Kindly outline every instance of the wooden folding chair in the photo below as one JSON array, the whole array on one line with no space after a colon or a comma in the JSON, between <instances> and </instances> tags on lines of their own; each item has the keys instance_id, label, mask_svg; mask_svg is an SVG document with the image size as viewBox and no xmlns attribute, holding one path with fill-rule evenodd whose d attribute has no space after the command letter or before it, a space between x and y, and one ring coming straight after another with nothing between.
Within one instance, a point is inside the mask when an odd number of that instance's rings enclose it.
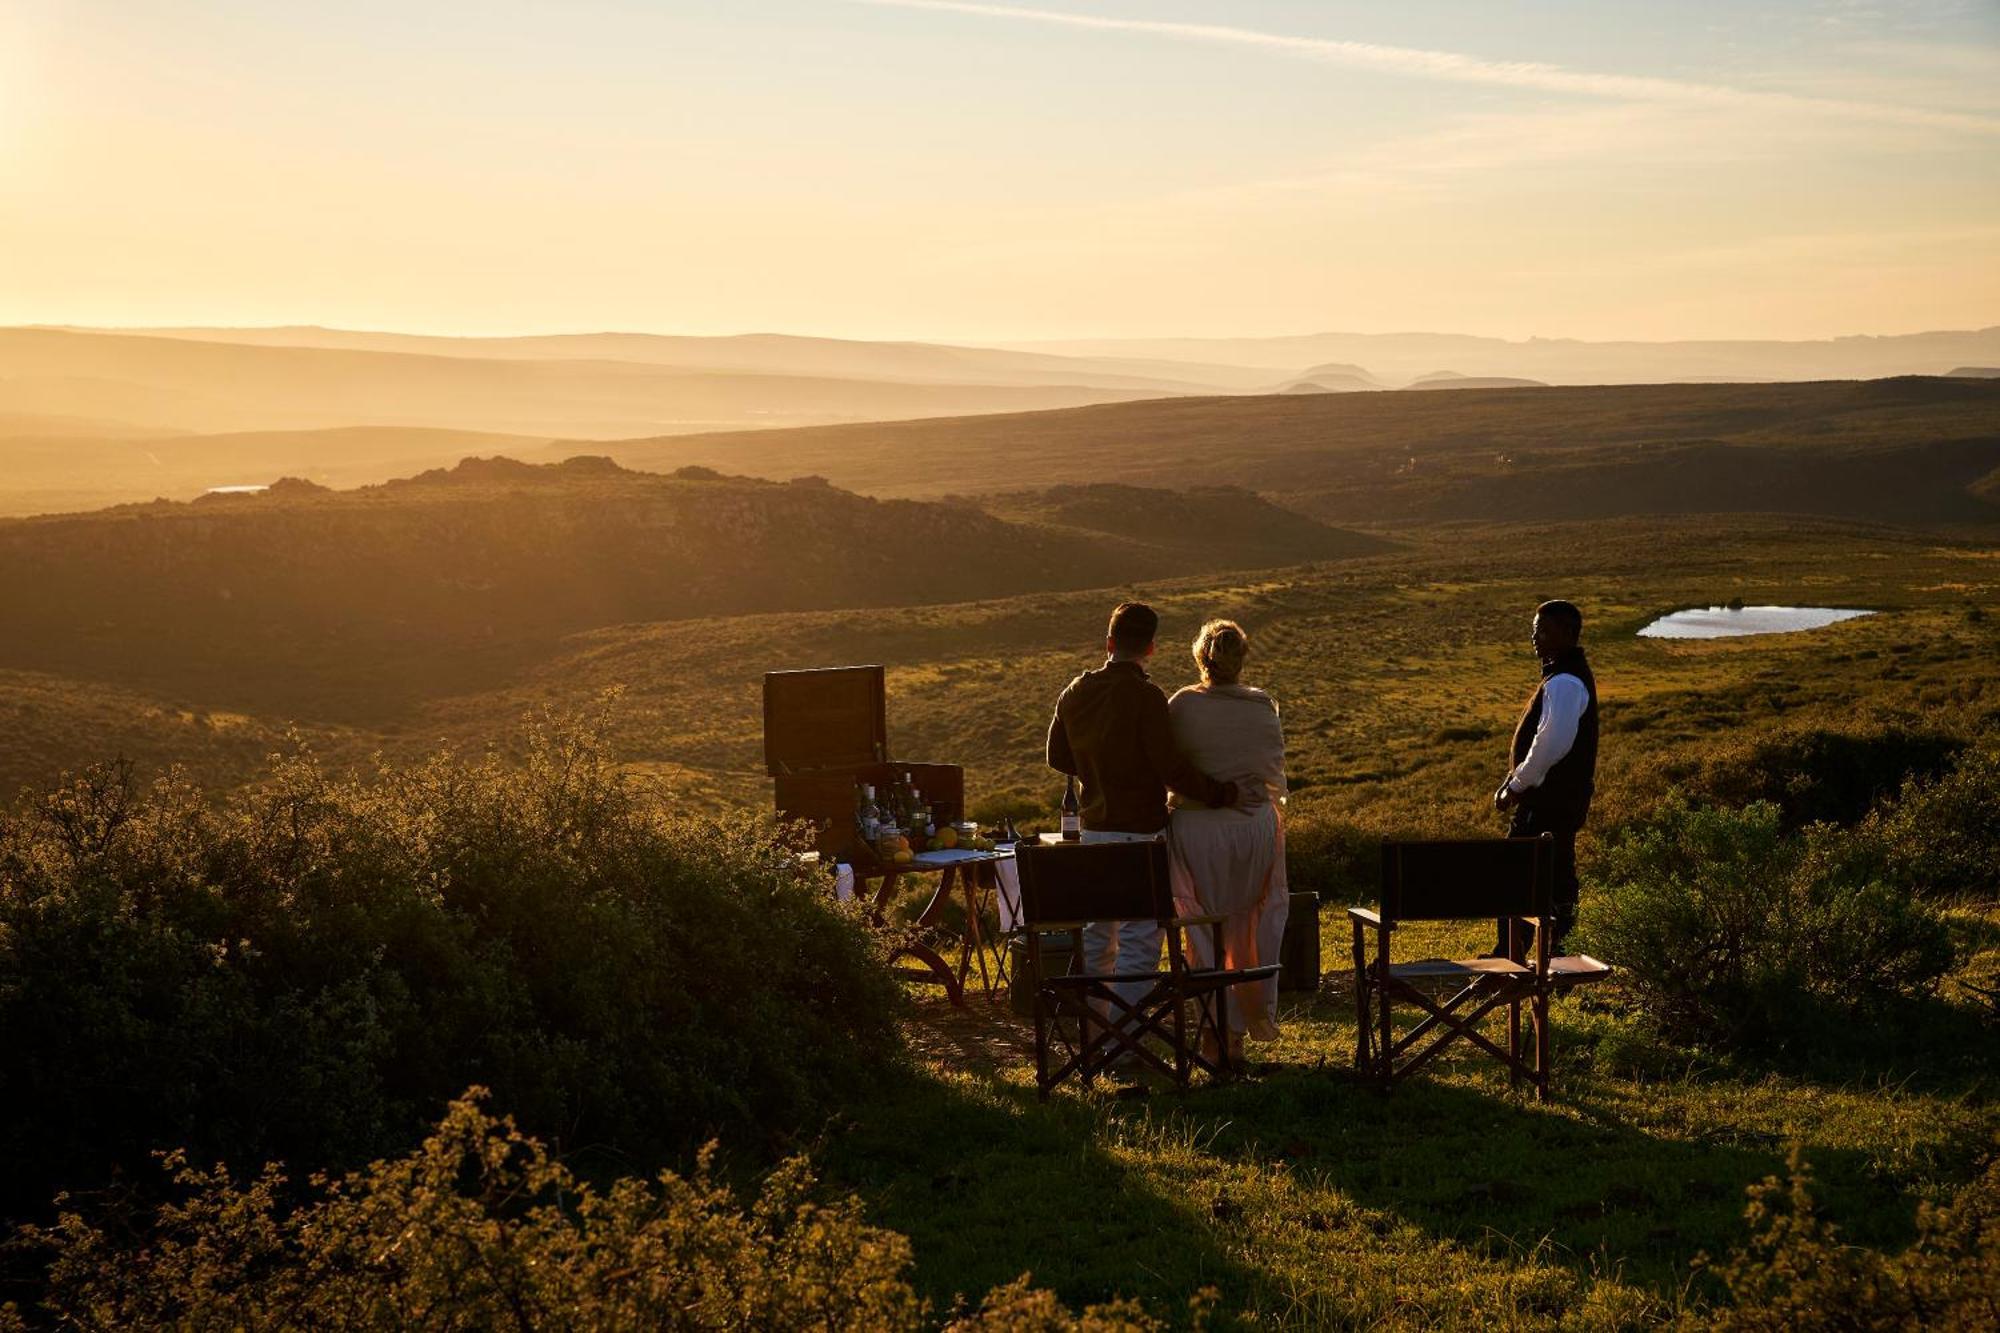
<instances>
[{"instance_id":1,"label":"wooden folding chair","mask_svg":"<svg viewBox=\"0 0 2000 1333\"><path fill-rule=\"evenodd\" d=\"M1551 981L1553 839L1541 837L1383 843L1380 911L1350 907L1358 1018L1356 1068L1378 1080L1384 1090L1420 1069L1453 1043L1465 1040L1506 1063L1513 1086L1527 1078L1541 1099L1548 1096L1550 1058L1548 1016ZM1410 921L1509 920L1507 957L1391 962L1391 941L1397 926ZM1399 1000L1414 1006L1426 1015L1400 1038L1393 1030L1392 1005ZM1504 1005L1508 1032L1504 1049L1479 1029L1483 1019ZM1531 1054L1523 1055L1522 1007L1529 1009L1533 1030ZM1524 958L1523 921L1535 924L1535 959ZM1366 936L1371 929L1377 938L1374 959L1366 958Z\"/></svg>"},{"instance_id":2,"label":"wooden folding chair","mask_svg":"<svg viewBox=\"0 0 2000 1333\"><path fill-rule=\"evenodd\" d=\"M1045 844L1024 841L1015 847L1021 892L1022 925L1033 974L1039 979L1034 1000L1038 1095L1045 1101L1053 1087L1073 1075L1088 1085L1115 1061L1126 1056L1186 1087L1196 1069L1220 1080L1231 1072L1227 1021L1228 987L1276 975L1279 963L1250 969L1194 969L1187 961L1184 931L1208 928L1216 958L1222 957L1220 916L1177 916L1170 888L1167 847L1163 841L1138 842ZM1082 935L1087 924L1114 925L1129 921L1158 923L1166 940L1167 971L1157 971L1157 958L1136 966L1121 958L1118 972L1090 972ZM1069 934L1072 971L1050 977L1041 957L1043 933ZM1120 993L1119 985L1139 989L1131 999ZM1213 1056L1202 1052L1204 1036L1212 1041ZM1163 1056L1148 1041L1164 1046Z\"/></svg>"}]
</instances>

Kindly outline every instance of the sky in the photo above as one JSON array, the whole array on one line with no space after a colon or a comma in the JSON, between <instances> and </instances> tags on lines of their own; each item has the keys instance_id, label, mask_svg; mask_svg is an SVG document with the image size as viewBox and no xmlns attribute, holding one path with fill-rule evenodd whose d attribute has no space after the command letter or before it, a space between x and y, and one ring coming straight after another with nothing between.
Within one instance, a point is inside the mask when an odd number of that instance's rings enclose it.
<instances>
[{"instance_id":1,"label":"sky","mask_svg":"<svg viewBox=\"0 0 2000 1333\"><path fill-rule=\"evenodd\" d=\"M0 0L0 324L301 324L467 334L615 329L678 333L778 332L965 341L1428 330L1521 338L1807 338L2000 325L2000 0L1869 4L1808 0L1150 0L476 0Z\"/></svg>"}]
</instances>

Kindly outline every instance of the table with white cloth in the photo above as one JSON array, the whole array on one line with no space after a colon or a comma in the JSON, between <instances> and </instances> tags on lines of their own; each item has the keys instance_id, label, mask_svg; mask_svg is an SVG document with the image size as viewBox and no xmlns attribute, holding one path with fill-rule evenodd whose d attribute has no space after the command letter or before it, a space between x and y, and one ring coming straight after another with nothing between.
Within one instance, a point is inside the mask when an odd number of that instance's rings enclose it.
<instances>
[{"instance_id":1,"label":"table with white cloth","mask_svg":"<svg viewBox=\"0 0 2000 1333\"><path fill-rule=\"evenodd\" d=\"M890 930L889 911L906 876L935 873L938 878L929 900L908 926L902 928L889 957L892 968L908 979L941 984L953 1005L962 1005L965 987L976 969L982 992L989 998L1003 992L1008 980L1007 940L1020 926L1020 893L1018 875L1011 846L988 851L964 849L933 850L915 854L909 862L843 862L835 867L835 893L843 901L860 898L872 922ZM955 899L963 904L964 924L956 931L944 930L945 909ZM997 929L987 928L989 913ZM870 893L870 880L879 880Z\"/></svg>"}]
</instances>

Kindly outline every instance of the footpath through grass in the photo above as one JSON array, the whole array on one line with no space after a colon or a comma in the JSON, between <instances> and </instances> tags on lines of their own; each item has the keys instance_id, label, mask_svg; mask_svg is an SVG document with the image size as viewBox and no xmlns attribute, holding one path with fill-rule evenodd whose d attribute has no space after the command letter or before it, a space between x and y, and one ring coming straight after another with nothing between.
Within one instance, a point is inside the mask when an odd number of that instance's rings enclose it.
<instances>
[{"instance_id":1,"label":"footpath through grass","mask_svg":"<svg viewBox=\"0 0 2000 1333\"><path fill-rule=\"evenodd\" d=\"M1918 1202L1941 1199L1971 1177L1996 1134L1994 1027L1971 1008L1942 1000L1916 1014L1906 1037L1866 1033L1850 1068L1824 1072L1744 1066L1650 1042L1613 993L1556 1005L1557 1097L1543 1105L1510 1090L1498 1065L1472 1058L1446 1060L1386 1098L1352 1075L1353 1009L1344 985L1345 923L1339 908L1324 907L1328 985L1316 996L1287 996L1283 1039L1260 1050L1264 1071L1241 1084L1135 1096L1065 1089L1044 1106L1035 1100L1029 1030L999 1002L972 997L962 1014L925 999L912 1028L922 1067L853 1112L820 1149L831 1176L867 1199L871 1219L911 1236L920 1288L940 1302L1029 1273L1075 1305L1125 1293L1178 1322L1190 1321L1201 1289L1214 1287L1221 1326L1306 1327L1638 1326L1701 1310L1721 1288L1691 1263L1703 1251L1720 1258L1745 1240L1745 1188L1783 1171L1795 1144L1816 1173L1822 1210L1852 1243L1895 1251L1911 1242ZM1477 942L1442 937L1415 947L1445 953Z\"/></svg>"}]
</instances>

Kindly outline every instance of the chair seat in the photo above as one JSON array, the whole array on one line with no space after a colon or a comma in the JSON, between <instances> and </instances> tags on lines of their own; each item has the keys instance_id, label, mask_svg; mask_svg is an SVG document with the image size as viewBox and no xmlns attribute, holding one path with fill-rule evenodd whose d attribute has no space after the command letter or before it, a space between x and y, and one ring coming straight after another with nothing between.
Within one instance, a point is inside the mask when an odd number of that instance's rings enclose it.
<instances>
[{"instance_id":1,"label":"chair seat","mask_svg":"<svg viewBox=\"0 0 2000 1333\"><path fill-rule=\"evenodd\" d=\"M1462 960L1428 959L1390 965L1389 972L1393 978L1407 980L1444 979L1472 979L1484 976L1532 976L1532 968L1505 958L1475 958Z\"/></svg>"},{"instance_id":2,"label":"chair seat","mask_svg":"<svg viewBox=\"0 0 2000 1333\"><path fill-rule=\"evenodd\" d=\"M1265 979L1280 974L1283 964L1268 964L1244 969L1187 969L1181 974L1185 982L1204 986L1217 985L1230 985ZM1169 980L1173 975L1169 972L1162 970L1153 972L1073 973L1047 978L1043 984L1055 988L1086 988L1099 983L1109 984Z\"/></svg>"},{"instance_id":3,"label":"chair seat","mask_svg":"<svg viewBox=\"0 0 2000 1333\"><path fill-rule=\"evenodd\" d=\"M1549 981L1558 989L1566 989L1599 981L1610 975L1613 969L1610 965L1587 955L1565 955L1551 958L1549 966Z\"/></svg>"}]
</instances>

